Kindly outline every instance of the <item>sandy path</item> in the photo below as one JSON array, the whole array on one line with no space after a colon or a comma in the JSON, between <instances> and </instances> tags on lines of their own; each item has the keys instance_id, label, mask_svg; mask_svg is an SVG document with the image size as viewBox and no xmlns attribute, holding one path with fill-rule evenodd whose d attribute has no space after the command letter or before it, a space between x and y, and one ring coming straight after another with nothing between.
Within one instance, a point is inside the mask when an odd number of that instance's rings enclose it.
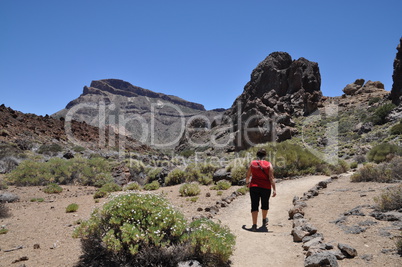
<instances>
[{"instance_id":1,"label":"sandy path","mask_svg":"<svg viewBox=\"0 0 402 267\"><path fill-rule=\"evenodd\" d=\"M214 218L220 220L222 224L227 225L236 236L236 246L234 254L231 259L233 267L238 267L251 266L256 267L279 266L303 266L304 258L300 244L294 243L290 235L292 227L292 221L288 219L288 211L292 205L292 200L294 196L300 196L311 188L320 181L328 179L328 176L310 176L297 179L284 181L277 184L277 196L270 199L270 210L268 216L269 220L268 232L261 228L259 232L251 232L247 230L251 227L250 200L248 195L239 198L230 205L229 208L223 209ZM261 225L261 214L259 214L258 223L259 228Z\"/></svg>"}]
</instances>

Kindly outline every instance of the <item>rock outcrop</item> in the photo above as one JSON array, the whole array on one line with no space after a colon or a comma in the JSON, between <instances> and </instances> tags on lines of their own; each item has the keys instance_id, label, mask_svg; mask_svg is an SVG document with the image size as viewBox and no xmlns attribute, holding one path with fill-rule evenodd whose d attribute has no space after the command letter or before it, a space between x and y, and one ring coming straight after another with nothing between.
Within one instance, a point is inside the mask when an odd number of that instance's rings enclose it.
<instances>
[{"instance_id":1,"label":"rock outcrop","mask_svg":"<svg viewBox=\"0 0 402 267\"><path fill-rule=\"evenodd\" d=\"M290 138L297 131L293 128L294 124L291 117L296 116L308 115L315 111L321 104L322 93L320 89L321 79L318 64L303 58L294 61L289 54L284 52L273 52L266 58L252 71L250 81L245 85L243 93L236 99L232 106L225 114L224 124L232 123L235 136L234 146L236 150L241 150L259 143L274 141L282 141Z\"/></svg>"},{"instance_id":2,"label":"rock outcrop","mask_svg":"<svg viewBox=\"0 0 402 267\"><path fill-rule=\"evenodd\" d=\"M390 97L391 98L393 103L397 105L399 105L402 101L402 39L401 37L399 45L397 47L397 51L396 57L393 64L394 69L393 74L393 84Z\"/></svg>"},{"instance_id":3,"label":"rock outcrop","mask_svg":"<svg viewBox=\"0 0 402 267\"><path fill-rule=\"evenodd\" d=\"M343 90L346 96L347 95L353 96L354 95L365 94L378 92L383 91L385 91L384 86L384 84L379 81L368 81L364 84L365 80L363 79L357 79L354 83L348 84Z\"/></svg>"}]
</instances>

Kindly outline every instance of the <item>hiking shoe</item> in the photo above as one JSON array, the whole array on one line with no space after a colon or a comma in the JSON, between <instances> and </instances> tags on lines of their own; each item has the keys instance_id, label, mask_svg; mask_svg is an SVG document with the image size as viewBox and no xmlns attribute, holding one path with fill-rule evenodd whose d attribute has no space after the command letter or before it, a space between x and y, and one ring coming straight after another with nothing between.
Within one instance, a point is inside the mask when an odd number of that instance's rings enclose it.
<instances>
[{"instance_id":1,"label":"hiking shoe","mask_svg":"<svg viewBox=\"0 0 402 267\"><path fill-rule=\"evenodd\" d=\"M264 226L268 225L269 220L270 219L266 218L264 220L263 218L262 225Z\"/></svg>"},{"instance_id":2,"label":"hiking shoe","mask_svg":"<svg viewBox=\"0 0 402 267\"><path fill-rule=\"evenodd\" d=\"M255 224L253 224L251 230L254 232L258 231L257 230L257 225Z\"/></svg>"}]
</instances>

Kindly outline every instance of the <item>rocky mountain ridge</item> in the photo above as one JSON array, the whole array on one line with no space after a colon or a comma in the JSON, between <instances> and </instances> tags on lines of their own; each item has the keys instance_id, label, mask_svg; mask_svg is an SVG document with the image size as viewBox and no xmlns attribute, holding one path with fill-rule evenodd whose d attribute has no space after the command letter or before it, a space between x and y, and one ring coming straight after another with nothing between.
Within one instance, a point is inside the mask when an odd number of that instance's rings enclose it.
<instances>
[{"instance_id":1,"label":"rocky mountain ridge","mask_svg":"<svg viewBox=\"0 0 402 267\"><path fill-rule=\"evenodd\" d=\"M66 108L53 115L53 117L70 117L78 121L84 121L92 125L100 128L105 127L111 127L117 133L129 136L143 143L162 149L169 149L175 146L185 130L186 124L195 116L202 116L212 121L214 117L225 111L221 109L206 111L203 105L186 101L178 97L154 92L149 90L138 87L124 81L116 79L105 79L107 80L92 81L90 87L85 86L81 95L76 99L67 104Z\"/></svg>"}]
</instances>

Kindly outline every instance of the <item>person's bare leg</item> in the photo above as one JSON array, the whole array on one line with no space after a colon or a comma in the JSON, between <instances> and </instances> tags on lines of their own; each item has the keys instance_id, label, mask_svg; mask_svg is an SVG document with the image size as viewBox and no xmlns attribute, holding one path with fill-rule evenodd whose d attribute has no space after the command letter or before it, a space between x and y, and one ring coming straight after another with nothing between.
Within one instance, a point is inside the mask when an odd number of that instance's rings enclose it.
<instances>
[{"instance_id":1,"label":"person's bare leg","mask_svg":"<svg viewBox=\"0 0 402 267\"><path fill-rule=\"evenodd\" d=\"M267 218L268 210L262 210L262 217L263 219Z\"/></svg>"},{"instance_id":2,"label":"person's bare leg","mask_svg":"<svg viewBox=\"0 0 402 267\"><path fill-rule=\"evenodd\" d=\"M252 219L253 225L256 224L257 224L258 215L258 211L253 211L252 214Z\"/></svg>"}]
</instances>

